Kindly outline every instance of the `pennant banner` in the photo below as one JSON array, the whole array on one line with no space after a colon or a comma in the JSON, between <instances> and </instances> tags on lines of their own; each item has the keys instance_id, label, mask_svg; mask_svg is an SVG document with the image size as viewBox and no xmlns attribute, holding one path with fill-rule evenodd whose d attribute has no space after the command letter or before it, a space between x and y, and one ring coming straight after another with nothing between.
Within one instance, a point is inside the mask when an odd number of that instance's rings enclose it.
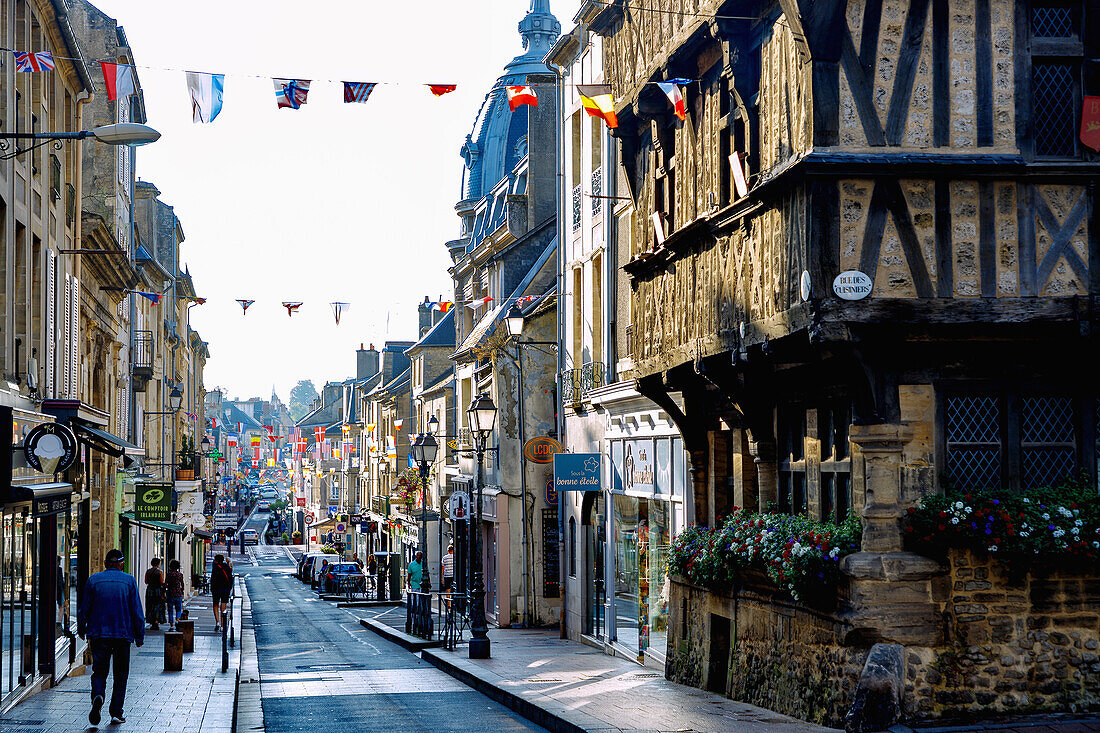
<instances>
[{"instance_id":1,"label":"pennant banner","mask_svg":"<svg viewBox=\"0 0 1100 733\"><path fill-rule=\"evenodd\" d=\"M442 96L454 91L457 87L457 85L448 85L428 84L429 87L433 95L438 96Z\"/></svg>"},{"instance_id":2,"label":"pennant banner","mask_svg":"<svg viewBox=\"0 0 1100 733\"><path fill-rule=\"evenodd\" d=\"M52 53L48 51L32 52L28 52L14 51L14 58L16 71L26 73L47 71L51 71L55 69L55 65Z\"/></svg>"},{"instance_id":3,"label":"pennant banner","mask_svg":"<svg viewBox=\"0 0 1100 733\"><path fill-rule=\"evenodd\" d=\"M339 325L342 313L350 307L350 304L341 302L332 302L331 305L334 313L336 325Z\"/></svg>"},{"instance_id":4,"label":"pennant banner","mask_svg":"<svg viewBox=\"0 0 1100 733\"><path fill-rule=\"evenodd\" d=\"M614 111L614 102L609 85L577 85L577 91L581 97L582 105L588 115L604 120L608 128L613 129L617 127L617 117Z\"/></svg>"},{"instance_id":5,"label":"pennant banner","mask_svg":"<svg viewBox=\"0 0 1100 733\"><path fill-rule=\"evenodd\" d=\"M127 97L136 93L136 87L134 77L134 67L127 65L105 62L100 62L108 98L108 101L114 101L121 97Z\"/></svg>"},{"instance_id":6,"label":"pennant banner","mask_svg":"<svg viewBox=\"0 0 1100 733\"><path fill-rule=\"evenodd\" d=\"M310 80L274 78L273 81L278 108L298 109L306 103L310 85Z\"/></svg>"},{"instance_id":7,"label":"pennant banner","mask_svg":"<svg viewBox=\"0 0 1100 733\"><path fill-rule=\"evenodd\" d=\"M292 316L303 304L302 302L282 302L282 306L286 308L288 313L288 316Z\"/></svg>"},{"instance_id":8,"label":"pennant banner","mask_svg":"<svg viewBox=\"0 0 1100 733\"><path fill-rule=\"evenodd\" d=\"M186 72L186 80L191 102L194 123L212 123L222 109L224 88L224 75L195 72Z\"/></svg>"},{"instance_id":9,"label":"pennant banner","mask_svg":"<svg viewBox=\"0 0 1100 733\"><path fill-rule=\"evenodd\" d=\"M235 301L242 306L242 315L246 315L248 308L255 302L254 300L238 299Z\"/></svg>"},{"instance_id":10,"label":"pennant banner","mask_svg":"<svg viewBox=\"0 0 1100 733\"><path fill-rule=\"evenodd\" d=\"M376 84L374 83L350 82L343 82L344 88L344 103L366 103Z\"/></svg>"},{"instance_id":11,"label":"pennant banner","mask_svg":"<svg viewBox=\"0 0 1100 733\"><path fill-rule=\"evenodd\" d=\"M506 87L510 110L514 110L523 105L538 106L538 99L535 93L531 87L526 85L513 85Z\"/></svg>"}]
</instances>

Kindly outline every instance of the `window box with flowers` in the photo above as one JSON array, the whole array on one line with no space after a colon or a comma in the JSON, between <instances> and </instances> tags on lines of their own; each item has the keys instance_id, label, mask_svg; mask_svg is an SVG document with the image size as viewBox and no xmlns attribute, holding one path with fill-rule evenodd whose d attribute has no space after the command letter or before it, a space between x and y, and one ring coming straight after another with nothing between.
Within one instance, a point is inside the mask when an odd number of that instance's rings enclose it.
<instances>
[{"instance_id":1,"label":"window box with flowers","mask_svg":"<svg viewBox=\"0 0 1100 733\"><path fill-rule=\"evenodd\" d=\"M816 605L828 605L835 601L841 558L859 550L862 530L858 519L853 513L841 524L814 521L806 517L777 513L759 513L737 508L718 528L689 527L678 535L669 551L669 572L681 576L692 583L719 593L725 593L741 584L746 576L763 574L778 588L796 600Z\"/></svg>"}]
</instances>

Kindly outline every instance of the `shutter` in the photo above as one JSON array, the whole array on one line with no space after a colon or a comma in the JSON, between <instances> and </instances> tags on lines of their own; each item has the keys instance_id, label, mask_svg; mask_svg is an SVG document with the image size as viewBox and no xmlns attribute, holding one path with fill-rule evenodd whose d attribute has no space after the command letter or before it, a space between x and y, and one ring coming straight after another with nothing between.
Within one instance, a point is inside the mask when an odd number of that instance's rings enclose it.
<instances>
[{"instance_id":1,"label":"shutter","mask_svg":"<svg viewBox=\"0 0 1100 733\"><path fill-rule=\"evenodd\" d=\"M70 384L69 398L74 399L79 399L79 343L80 339L79 328L79 313L80 297L79 280L75 277L71 277L72 293L70 305L70 330L68 347L70 354L69 364L70 372L68 377Z\"/></svg>"},{"instance_id":2,"label":"shutter","mask_svg":"<svg viewBox=\"0 0 1100 733\"><path fill-rule=\"evenodd\" d=\"M62 351L58 361L61 372L60 391L62 397L69 397L71 385L69 381L70 369L69 365L70 353L68 347L68 341L72 328L71 323L72 279L71 274L65 273L64 312L63 319L64 321Z\"/></svg>"},{"instance_id":3,"label":"shutter","mask_svg":"<svg viewBox=\"0 0 1100 733\"><path fill-rule=\"evenodd\" d=\"M47 264L47 278L46 291L47 291L45 340L46 344L45 357L45 375L40 391L47 398L55 397L54 368L54 361L56 350L55 319L56 303L56 283L57 253L49 249Z\"/></svg>"}]
</instances>

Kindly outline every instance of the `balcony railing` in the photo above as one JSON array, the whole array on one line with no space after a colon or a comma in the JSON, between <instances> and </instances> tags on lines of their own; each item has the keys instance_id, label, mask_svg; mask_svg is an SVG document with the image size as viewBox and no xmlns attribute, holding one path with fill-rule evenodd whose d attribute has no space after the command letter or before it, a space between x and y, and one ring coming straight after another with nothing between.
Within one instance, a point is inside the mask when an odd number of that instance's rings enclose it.
<instances>
[{"instance_id":1,"label":"balcony railing","mask_svg":"<svg viewBox=\"0 0 1100 733\"><path fill-rule=\"evenodd\" d=\"M69 225L73 224L75 219L76 205L76 189L71 183L65 184L66 194L66 218Z\"/></svg>"},{"instance_id":2,"label":"balcony railing","mask_svg":"<svg viewBox=\"0 0 1100 733\"><path fill-rule=\"evenodd\" d=\"M572 230L575 231L579 230L581 226L582 202L582 188L579 184L573 188L572 195Z\"/></svg>"},{"instance_id":3,"label":"balcony railing","mask_svg":"<svg viewBox=\"0 0 1100 733\"><path fill-rule=\"evenodd\" d=\"M590 362L583 365L581 371L581 398L587 398L594 389L605 386L606 382L606 370L605 365L601 362Z\"/></svg>"},{"instance_id":4,"label":"balcony railing","mask_svg":"<svg viewBox=\"0 0 1100 733\"><path fill-rule=\"evenodd\" d=\"M135 392L144 392L146 383L152 378L153 372L154 339L152 331L135 331L131 349L131 368L133 380L133 387Z\"/></svg>"},{"instance_id":5,"label":"balcony railing","mask_svg":"<svg viewBox=\"0 0 1100 733\"><path fill-rule=\"evenodd\" d=\"M373 496L371 499L371 510L376 514L383 516L387 514L385 506L385 497L379 496Z\"/></svg>"},{"instance_id":6,"label":"balcony railing","mask_svg":"<svg viewBox=\"0 0 1100 733\"><path fill-rule=\"evenodd\" d=\"M592 198L591 203L591 212L594 218L600 213L602 208L602 168L598 168L592 171L590 180L591 182L590 190Z\"/></svg>"},{"instance_id":7,"label":"balcony railing","mask_svg":"<svg viewBox=\"0 0 1100 733\"><path fill-rule=\"evenodd\" d=\"M563 370L560 375L562 401L563 405L572 406L580 404L582 396L581 381L581 369L572 369L570 370Z\"/></svg>"}]
</instances>

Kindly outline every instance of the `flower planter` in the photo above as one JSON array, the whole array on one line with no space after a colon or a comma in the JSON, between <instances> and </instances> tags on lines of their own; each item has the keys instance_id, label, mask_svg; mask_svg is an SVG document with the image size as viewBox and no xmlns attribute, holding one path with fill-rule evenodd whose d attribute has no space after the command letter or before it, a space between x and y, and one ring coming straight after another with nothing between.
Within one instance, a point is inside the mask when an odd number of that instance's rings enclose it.
<instances>
[{"instance_id":1,"label":"flower planter","mask_svg":"<svg viewBox=\"0 0 1100 733\"><path fill-rule=\"evenodd\" d=\"M176 469L176 479L182 481L187 481L194 480L194 473L195 473L193 469Z\"/></svg>"}]
</instances>

